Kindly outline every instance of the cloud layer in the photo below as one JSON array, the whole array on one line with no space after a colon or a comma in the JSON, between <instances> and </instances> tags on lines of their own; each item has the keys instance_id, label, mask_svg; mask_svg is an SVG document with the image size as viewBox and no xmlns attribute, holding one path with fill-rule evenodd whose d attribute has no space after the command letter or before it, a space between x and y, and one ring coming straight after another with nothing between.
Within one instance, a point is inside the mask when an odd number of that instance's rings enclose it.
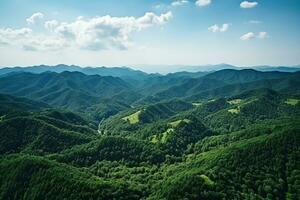
<instances>
[{"instance_id":1,"label":"cloud layer","mask_svg":"<svg viewBox=\"0 0 300 200\"><path fill-rule=\"evenodd\" d=\"M257 34L256 34L252 32L249 32L245 34L240 37L241 40L245 41L255 39L255 38L260 39L264 39L268 37L268 36L267 32L260 32Z\"/></svg>"},{"instance_id":2,"label":"cloud layer","mask_svg":"<svg viewBox=\"0 0 300 200\"><path fill-rule=\"evenodd\" d=\"M142 16L137 18L135 17L121 17L103 16L86 19L79 17L74 21L70 23L64 22L59 22L55 20L47 21L43 24L46 30L46 33L36 33L31 29L27 28L15 29L8 28L4 29L0 29L0 43L3 44L21 46L26 50L57 50L65 47L72 46L84 49L92 50L115 49L119 49L121 50L129 48L132 44L130 37L133 32L138 32L144 29L154 26L160 26L168 22L173 17L172 12L167 12L161 15L157 15L151 12L147 12ZM27 19L28 24L34 24L37 19L41 19L44 16L36 13Z\"/></svg>"},{"instance_id":3,"label":"cloud layer","mask_svg":"<svg viewBox=\"0 0 300 200\"><path fill-rule=\"evenodd\" d=\"M216 24L208 28L208 30L214 33L219 32L226 32L229 28L229 24L226 23L224 24L221 26L220 26Z\"/></svg>"},{"instance_id":4,"label":"cloud layer","mask_svg":"<svg viewBox=\"0 0 300 200\"><path fill-rule=\"evenodd\" d=\"M257 6L259 4L256 2L243 1L242 3L241 1L240 7L243 8L247 9L248 8L253 8Z\"/></svg>"},{"instance_id":5,"label":"cloud layer","mask_svg":"<svg viewBox=\"0 0 300 200\"><path fill-rule=\"evenodd\" d=\"M26 22L29 24L35 24L36 22L44 17L44 14L40 12L36 12L38 13L34 13L33 15L26 19Z\"/></svg>"},{"instance_id":6,"label":"cloud layer","mask_svg":"<svg viewBox=\"0 0 300 200\"><path fill-rule=\"evenodd\" d=\"M174 1L170 4L175 7L177 6L181 6L189 3L189 1L187 0L176 0L178 1Z\"/></svg>"},{"instance_id":7,"label":"cloud layer","mask_svg":"<svg viewBox=\"0 0 300 200\"><path fill-rule=\"evenodd\" d=\"M211 0L198 0L194 3L198 6L201 7L207 6L211 4Z\"/></svg>"}]
</instances>

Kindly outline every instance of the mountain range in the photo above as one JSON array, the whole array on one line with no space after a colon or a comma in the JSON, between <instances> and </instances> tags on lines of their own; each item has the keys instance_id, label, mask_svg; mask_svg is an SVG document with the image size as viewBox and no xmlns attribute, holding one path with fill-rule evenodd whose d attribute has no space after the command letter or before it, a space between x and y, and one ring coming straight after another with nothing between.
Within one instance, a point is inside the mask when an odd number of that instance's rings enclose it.
<instances>
[{"instance_id":1,"label":"mountain range","mask_svg":"<svg viewBox=\"0 0 300 200\"><path fill-rule=\"evenodd\" d=\"M165 74L150 74L128 68L82 68L75 66L58 65L53 67L46 66L7 68L0 69L0 199L139 199L154 200L158 199L173 200L189 199L222 200L237 199L281 200L285 199L296 200L300 199L300 147L300 72L284 68L269 70L224 68L215 65L214 70L203 72L180 72Z\"/></svg>"},{"instance_id":2,"label":"mountain range","mask_svg":"<svg viewBox=\"0 0 300 200\"><path fill-rule=\"evenodd\" d=\"M0 75L15 72L22 72L41 73L49 71L58 73L66 71L75 72L73 71L81 72L88 75L95 75L110 76L126 78L137 79L142 79L146 77L147 73L140 70L135 70L131 68L127 67L83 67L72 65L59 64L54 66L44 65L33 66L25 67L0 67ZM171 71L164 71L163 74L177 74L181 75L186 74L194 75L195 72L210 72L217 71L225 69L233 69L237 70L244 69L252 69L260 71L272 71L289 72L293 72L300 71L300 66L254 66L244 67L236 66L228 64L218 64L216 65L211 65L189 66L183 66L177 65L164 67L163 65L151 66L146 65L147 68L160 69L166 68L167 69L174 69ZM157 76L161 75L157 72L155 73L151 73L152 76ZM144 68L139 66L135 68Z\"/></svg>"}]
</instances>

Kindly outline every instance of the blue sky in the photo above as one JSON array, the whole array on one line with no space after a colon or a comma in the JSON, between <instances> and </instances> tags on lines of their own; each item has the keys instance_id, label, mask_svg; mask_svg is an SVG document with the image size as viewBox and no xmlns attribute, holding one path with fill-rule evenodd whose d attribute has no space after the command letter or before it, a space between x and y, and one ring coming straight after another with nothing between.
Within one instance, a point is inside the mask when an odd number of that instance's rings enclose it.
<instances>
[{"instance_id":1,"label":"blue sky","mask_svg":"<svg viewBox=\"0 0 300 200\"><path fill-rule=\"evenodd\" d=\"M199 65L223 63L228 63L241 66L264 65L300 65L300 0L251 0L247 1L239 0L180 0L176 1L158 0L91 0L87 1L81 0L0 0L0 66L48 64L52 65L60 63L88 66L105 66L166 65Z\"/></svg>"}]
</instances>

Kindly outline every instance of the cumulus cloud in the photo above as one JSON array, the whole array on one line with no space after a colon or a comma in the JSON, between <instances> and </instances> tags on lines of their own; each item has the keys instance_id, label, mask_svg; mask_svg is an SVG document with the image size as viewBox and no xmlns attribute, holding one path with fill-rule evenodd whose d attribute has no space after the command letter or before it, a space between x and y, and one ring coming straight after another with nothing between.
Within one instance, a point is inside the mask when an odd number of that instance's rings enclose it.
<instances>
[{"instance_id":1,"label":"cumulus cloud","mask_svg":"<svg viewBox=\"0 0 300 200\"><path fill-rule=\"evenodd\" d=\"M257 38L258 39L264 39L268 37L268 36L267 32L260 32L257 34L256 34L252 32L249 32L245 34L240 37L241 40L245 41Z\"/></svg>"},{"instance_id":2,"label":"cumulus cloud","mask_svg":"<svg viewBox=\"0 0 300 200\"><path fill-rule=\"evenodd\" d=\"M162 25L169 21L172 17L172 13L168 12L159 16L153 13L149 12L143 16L138 18L132 17L112 17L108 15L85 20L83 19L78 19L74 22L70 23L62 23L53 30L59 35L67 40L73 41L78 46L81 48L93 50L110 49L108 48L127 49L130 45L130 34L135 31L140 31L149 27L156 25Z\"/></svg>"},{"instance_id":3,"label":"cumulus cloud","mask_svg":"<svg viewBox=\"0 0 300 200\"><path fill-rule=\"evenodd\" d=\"M6 44L10 44L11 42L15 42L21 39L27 39L32 32L32 30L28 28L14 29L8 28L4 28L6 29L0 29L0 36L2 43Z\"/></svg>"},{"instance_id":4,"label":"cumulus cloud","mask_svg":"<svg viewBox=\"0 0 300 200\"><path fill-rule=\"evenodd\" d=\"M247 8L245 9L249 8L253 8L257 6L259 4L256 2L243 1L242 3L241 1L240 7L243 8Z\"/></svg>"},{"instance_id":5,"label":"cumulus cloud","mask_svg":"<svg viewBox=\"0 0 300 200\"><path fill-rule=\"evenodd\" d=\"M68 47L69 45L64 39L57 37L44 37L40 36L42 37L33 37L28 40L23 42L22 47L24 50L31 51L54 51L59 50L63 48Z\"/></svg>"},{"instance_id":6,"label":"cumulus cloud","mask_svg":"<svg viewBox=\"0 0 300 200\"><path fill-rule=\"evenodd\" d=\"M207 5L211 4L211 0L198 0L194 3L198 6L200 7L209 6Z\"/></svg>"},{"instance_id":7,"label":"cumulus cloud","mask_svg":"<svg viewBox=\"0 0 300 200\"><path fill-rule=\"evenodd\" d=\"M54 36L47 36L34 34L32 30L28 28L15 29L7 28L5 29L0 29L0 40L2 44L9 45L21 46L24 50L28 50L32 51L39 50L57 50L65 46L67 46L67 43L62 39L58 37Z\"/></svg>"},{"instance_id":8,"label":"cumulus cloud","mask_svg":"<svg viewBox=\"0 0 300 200\"><path fill-rule=\"evenodd\" d=\"M262 22L263 21L255 20L250 20L249 23L252 24L261 24Z\"/></svg>"},{"instance_id":9,"label":"cumulus cloud","mask_svg":"<svg viewBox=\"0 0 300 200\"><path fill-rule=\"evenodd\" d=\"M268 36L267 32L259 32L257 38L262 39L264 39L268 37Z\"/></svg>"},{"instance_id":10,"label":"cumulus cloud","mask_svg":"<svg viewBox=\"0 0 300 200\"><path fill-rule=\"evenodd\" d=\"M53 31L59 24L59 22L55 20L49 20L51 21L46 21L44 25L46 29L51 30L49 31Z\"/></svg>"},{"instance_id":11,"label":"cumulus cloud","mask_svg":"<svg viewBox=\"0 0 300 200\"><path fill-rule=\"evenodd\" d=\"M36 12L38 13L34 13L33 15L26 19L27 23L30 24L35 24L36 22L44 17L44 14L40 12Z\"/></svg>"},{"instance_id":12,"label":"cumulus cloud","mask_svg":"<svg viewBox=\"0 0 300 200\"><path fill-rule=\"evenodd\" d=\"M214 33L219 32L226 32L229 28L229 24L224 24L221 26L220 26L216 24L208 28L208 30Z\"/></svg>"},{"instance_id":13,"label":"cumulus cloud","mask_svg":"<svg viewBox=\"0 0 300 200\"><path fill-rule=\"evenodd\" d=\"M187 0L176 0L178 1L174 1L170 4L175 7L177 6L181 6L189 3L189 1Z\"/></svg>"},{"instance_id":14,"label":"cumulus cloud","mask_svg":"<svg viewBox=\"0 0 300 200\"><path fill-rule=\"evenodd\" d=\"M26 50L56 50L71 46L83 49L95 50L110 49L126 49L130 47L132 43L130 37L133 32L138 32L144 29L154 26L161 26L168 22L173 16L171 12L167 12L161 15L157 15L151 12L149 12L140 17L112 17L108 15L86 19L82 17L78 17L75 21L69 23L65 22L59 22L55 20L46 21L44 25L45 29L49 31L46 33L35 33L30 29L25 28L21 29L0 29L0 40L3 44L5 42L9 44L22 46Z\"/></svg>"},{"instance_id":15,"label":"cumulus cloud","mask_svg":"<svg viewBox=\"0 0 300 200\"><path fill-rule=\"evenodd\" d=\"M255 34L253 32L249 32L245 34L240 37L240 39L244 41L254 39L255 38Z\"/></svg>"}]
</instances>

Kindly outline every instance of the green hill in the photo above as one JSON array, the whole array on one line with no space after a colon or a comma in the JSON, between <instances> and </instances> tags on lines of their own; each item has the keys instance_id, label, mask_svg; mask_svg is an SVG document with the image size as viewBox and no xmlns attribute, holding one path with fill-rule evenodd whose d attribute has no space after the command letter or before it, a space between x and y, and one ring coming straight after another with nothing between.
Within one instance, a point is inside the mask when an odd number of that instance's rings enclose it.
<instances>
[{"instance_id":1,"label":"green hill","mask_svg":"<svg viewBox=\"0 0 300 200\"><path fill-rule=\"evenodd\" d=\"M47 72L40 74L22 73L14 74L0 78L0 92L11 94L17 96L25 97L47 103L51 105L74 110L81 110L98 102L102 99L111 97L123 91L130 91L128 84L119 78L111 77L102 77L98 75L94 75L88 76L78 72L63 72L59 74Z\"/></svg>"},{"instance_id":2,"label":"green hill","mask_svg":"<svg viewBox=\"0 0 300 200\"><path fill-rule=\"evenodd\" d=\"M162 180L158 182L156 189L150 199L210 199L296 199L300 196L299 189L299 185L295 182L299 181L299 165L300 159L296 156L300 150L298 144L300 140L299 129L299 121L294 123L288 123L282 126L275 127L270 131L266 129L263 135L252 136L250 139L241 139L226 146L221 146L207 152L201 153L191 154L184 163L180 163L172 165L165 169ZM259 129L265 129L263 125Z\"/></svg>"},{"instance_id":3,"label":"green hill","mask_svg":"<svg viewBox=\"0 0 300 200\"><path fill-rule=\"evenodd\" d=\"M162 151L154 146L153 144L133 139L118 137L105 137L93 141L87 144L75 146L74 148L61 152L61 155L54 156L54 158L61 162L71 163L77 166L89 166L99 161L107 160L110 161L121 161L130 164L134 165L138 165L139 163L146 162L154 164L160 163L164 161L164 156Z\"/></svg>"},{"instance_id":4,"label":"green hill","mask_svg":"<svg viewBox=\"0 0 300 200\"><path fill-rule=\"evenodd\" d=\"M236 96L226 99L220 99L212 102L206 103L198 107L194 112L194 114L201 117L201 118L207 126L214 130L221 132L233 131L245 128L249 125L257 122L261 120L281 118L284 117L295 116L295 117L300 115L300 109L299 105L291 106L285 102L290 98L289 95L284 95L271 90L265 89L261 90L254 90L243 93L240 95Z\"/></svg>"},{"instance_id":5,"label":"green hill","mask_svg":"<svg viewBox=\"0 0 300 200\"><path fill-rule=\"evenodd\" d=\"M56 111L42 111L44 112L34 114L30 113L24 113L21 115L18 113L14 113L3 117L0 123L0 139L1 143L0 148L0 154L5 154L23 152L31 152L35 154L45 154L62 151L75 145L89 142L94 138L96 133L95 129L80 117L72 113L63 113Z\"/></svg>"},{"instance_id":6,"label":"green hill","mask_svg":"<svg viewBox=\"0 0 300 200\"><path fill-rule=\"evenodd\" d=\"M24 98L15 97L10 95L2 94L0 94L0 115L3 115L9 113L21 111L36 111L48 108L50 108L50 106L44 103L39 102L31 100Z\"/></svg>"},{"instance_id":7,"label":"green hill","mask_svg":"<svg viewBox=\"0 0 300 200\"><path fill-rule=\"evenodd\" d=\"M206 75L206 77L212 79L222 81L228 84L241 83L251 82L256 81L262 80L273 79L283 78L291 75L289 74L291 73L274 71L268 72L264 72L258 71L251 69L236 70L230 69L223 69L225 70L220 70L213 73Z\"/></svg>"},{"instance_id":8,"label":"green hill","mask_svg":"<svg viewBox=\"0 0 300 200\"><path fill-rule=\"evenodd\" d=\"M1 186L0 199L79 199L136 199L140 199L142 192L137 188L132 187L129 183L117 181L101 179L84 170L81 170L73 167L48 160L40 157L21 155L12 155L14 156L4 157L0 159L0 184Z\"/></svg>"}]
</instances>

